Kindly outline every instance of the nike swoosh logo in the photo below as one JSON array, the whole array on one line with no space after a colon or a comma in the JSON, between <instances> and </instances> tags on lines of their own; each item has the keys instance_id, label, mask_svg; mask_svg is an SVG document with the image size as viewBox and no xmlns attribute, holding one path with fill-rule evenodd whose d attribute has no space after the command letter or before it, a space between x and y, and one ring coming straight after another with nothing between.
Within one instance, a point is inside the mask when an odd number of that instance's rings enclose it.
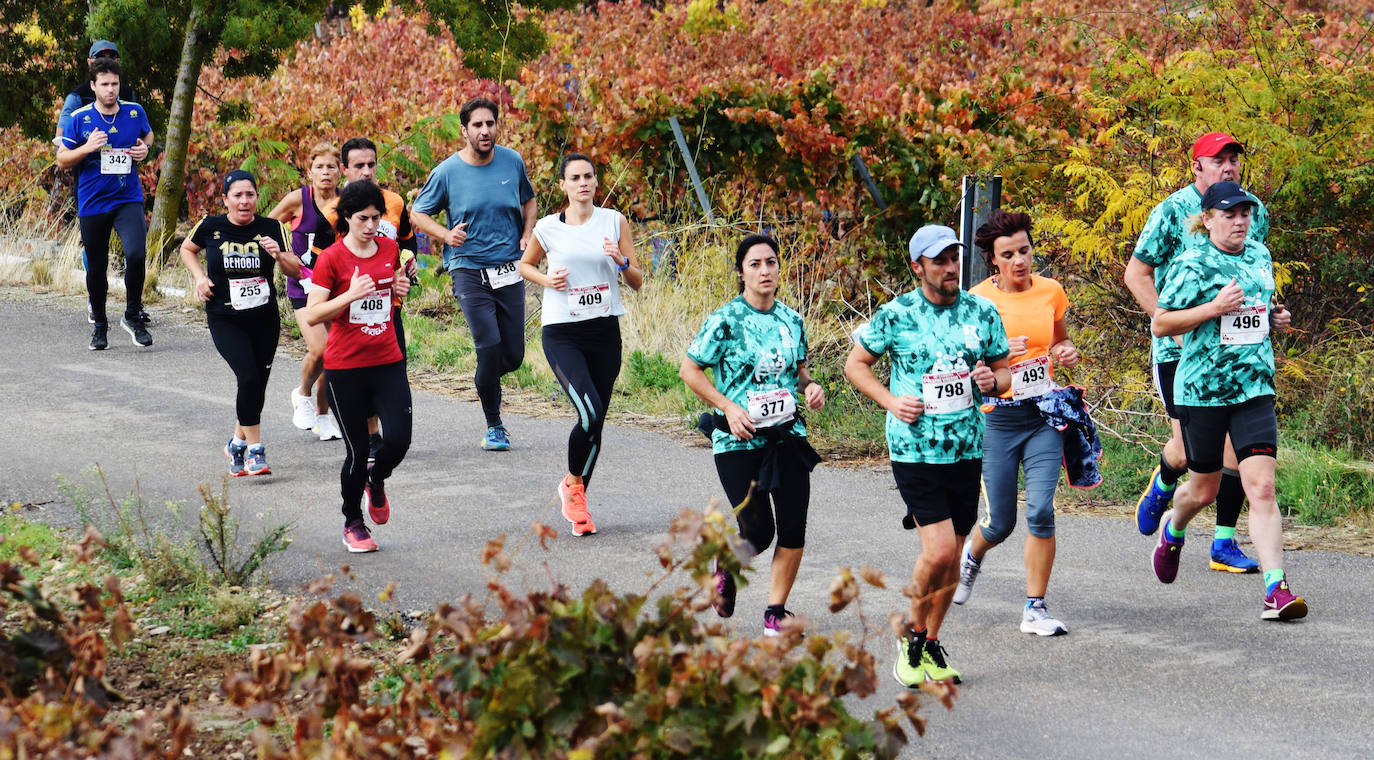
<instances>
[{"instance_id":1,"label":"nike swoosh logo","mask_svg":"<svg viewBox=\"0 0 1374 760\"><path fill-rule=\"evenodd\" d=\"M509 178L504 180L500 183L503 185L507 184L511 181Z\"/></svg>"}]
</instances>

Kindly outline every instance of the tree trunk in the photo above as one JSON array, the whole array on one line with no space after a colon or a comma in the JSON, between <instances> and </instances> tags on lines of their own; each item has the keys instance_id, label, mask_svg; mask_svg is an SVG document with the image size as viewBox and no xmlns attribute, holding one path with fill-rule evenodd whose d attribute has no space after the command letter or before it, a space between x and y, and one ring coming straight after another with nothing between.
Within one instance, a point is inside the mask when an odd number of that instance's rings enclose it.
<instances>
[{"instance_id":1,"label":"tree trunk","mask_svg":"<svg viewBox=\"0 0 1374 760\"><path fill-rule=\"evenodd\" d=\"M174 235L185 190L185 174L195 95L202 63L209 51L203 28L205 20L205 7L203 2L193 2L186 23L184 41L165 136L164 149L147 241L148 250L154 260L161 264L165 250Z\"/></svg>"}]
</instances>

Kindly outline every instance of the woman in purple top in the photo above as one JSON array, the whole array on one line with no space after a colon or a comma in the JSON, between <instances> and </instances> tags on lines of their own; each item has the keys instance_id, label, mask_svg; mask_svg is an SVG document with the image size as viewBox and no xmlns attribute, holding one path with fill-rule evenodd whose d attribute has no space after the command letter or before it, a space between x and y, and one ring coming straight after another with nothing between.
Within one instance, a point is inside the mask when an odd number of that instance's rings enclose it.
<instances>
[{"instance_id":1,"label":"woman in purple top","mask_svg":"<svg viewBox=\"0 0 1374 760\"><path fill-rule=\"evenodd\" d=\"M323 369L322 359L327 337L327 324L306 325L299 317L299 311L305 307L309 291L311 269L319 253L334 242L334 225L340 173L340 154L331 144L321 142L314 147L310 155L309 183L287 194L267 216L290 225L293 250L299 252L303 266L300 280L287 277L287 294L293 308L297 313L297 323L307 346L307 354L302 363L300 385L292 390L293 422L299 429L316 431L321 440L337 439L341 435L331 414L323 385L319 382Z\"/></svg>"}]
</instances>

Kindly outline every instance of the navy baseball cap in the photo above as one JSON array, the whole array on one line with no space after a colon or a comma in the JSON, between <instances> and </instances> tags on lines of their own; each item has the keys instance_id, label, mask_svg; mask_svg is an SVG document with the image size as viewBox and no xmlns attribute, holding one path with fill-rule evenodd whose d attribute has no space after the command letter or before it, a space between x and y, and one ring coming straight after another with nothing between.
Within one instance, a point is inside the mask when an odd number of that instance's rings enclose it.
<instances>
[{"instance_id":1,"label":"navy baseball cap","mask_svg":"<svg viewBox=\"0 0 1374 760\"><path fill-rule=\"evenodd\" d=\"M929 258L935 258L952 245L967 249L966 245L960 242L954 230L948 227L940 225L925 225L915 232L909 242L909 251L910 257L913 262L922 257Z\"/></svg>"},{"instance_id":2,"label":"navy baseball cap","mask_svg":"<svg viewBox=\"0 0 1374 760\"><path fill-rule=\"evenodd\" d=\"M100 52L113 51L117 57L119 53L117 46L112 42L105 40L96 40L92 45L88 54L88 58L95 58Z\"/></svg>"},{"instance_id":3,"label":"navy baseball cap","mask_svg":"<svg viewBox=\"0 0 1374 760\"><path fill-rule=\"evenodd\" d=\"M1210 186L1201 199L1201 209L1206 210L1214 209L1225 210L1246 204L1259 205L1259 200L1247 192L1237 183L1230 181L1221 181Z\"/></svg>"}]
</instances>

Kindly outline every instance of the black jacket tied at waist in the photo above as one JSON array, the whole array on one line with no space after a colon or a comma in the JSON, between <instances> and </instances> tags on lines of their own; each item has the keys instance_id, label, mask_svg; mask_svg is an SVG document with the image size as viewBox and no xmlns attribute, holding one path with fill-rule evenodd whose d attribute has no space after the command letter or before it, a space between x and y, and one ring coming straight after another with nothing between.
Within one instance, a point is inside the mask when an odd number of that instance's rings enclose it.
<instances>
[{"instance_id":1,"label":"black jacket tied at waist","mask_svg":"<svg viewBox=\"0 0 1374 760\"><path fill-rule=\"evenodd\" d=\"M794 430L796 424L803 419L799 413L788 423L754 430L754 437L763 439L763 458L757 479L756 491L761 493L773 491L780 487L784 462L803 467L809 474L822 459L803 435L797 434ZM731 434L727 418L722 414L702 413L697 429L709 438L716 429Z\"/></svg>"}]
</instances>

